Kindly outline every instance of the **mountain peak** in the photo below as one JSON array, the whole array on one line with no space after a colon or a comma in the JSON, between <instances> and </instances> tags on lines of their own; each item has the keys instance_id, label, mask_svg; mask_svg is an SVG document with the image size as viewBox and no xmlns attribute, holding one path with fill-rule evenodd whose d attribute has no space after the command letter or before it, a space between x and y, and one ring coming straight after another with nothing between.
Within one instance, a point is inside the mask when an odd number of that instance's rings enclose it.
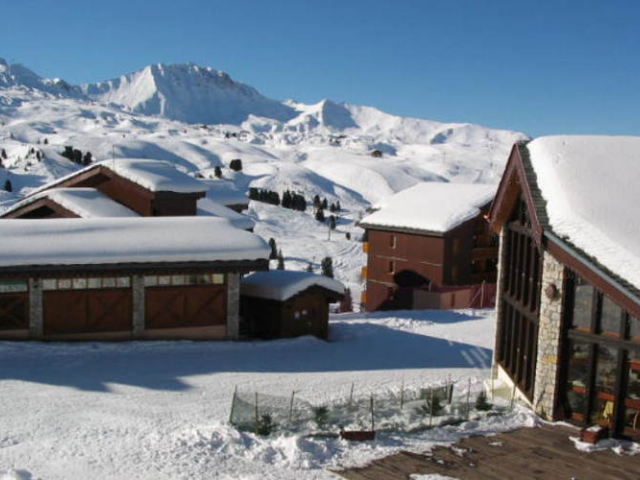
<instances>
[{"instance_id":1,"label":"mountain peak","mask_svg":"<svg viewBox=\"0 0 640 480\"><path fill-rule=\"evenodd\" d=\"M192 123L217 124L240 124L251 115L260 116L282 121L292 118L296 114L292 108L280 102L266 98L253 88L245 84L233 80L227 73L208 67L203 67L193 63L171 64L156 63L140 70L109 81L82 86L86 95L95 100L123 105L135 112L151 115L157 115L176 120Z\"/></svg>"}]
</instances>

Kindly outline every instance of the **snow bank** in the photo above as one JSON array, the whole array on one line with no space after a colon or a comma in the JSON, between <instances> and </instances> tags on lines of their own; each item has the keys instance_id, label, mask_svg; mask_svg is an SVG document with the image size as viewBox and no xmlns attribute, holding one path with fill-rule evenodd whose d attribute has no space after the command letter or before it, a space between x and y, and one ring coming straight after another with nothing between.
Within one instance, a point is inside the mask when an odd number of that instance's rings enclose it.
<instances>
[{"instance_id":1,"label":"snow bank","mask_svg":"<svg viewBox=\"0 0 640 480\"><path fill-rule=\"evenodd\" d=\"M270 252L269 246L258 236L232 226L228 220L217 218L195 217L140 217L134 218L19 220L0 220L0 267L35 265L73 265L106 264L137 262L184 262L250 260L267 259Z\"/></svg>"},{"instance_id":2,"label":"snow bank","mask_svg":"<svg viewBox=\"0 0 640 480\"><path fill-rule=\"evenodd\" d=\"M527 145L540 189L545 200L549 222L555 234L565 239L640 289L640 227L635 210L640 203L640 137L590 136L553 136L535 139Z\"/></svg>"},{"instance_id":3,"label":"snow bank","mask_svg":"<svg viewBox=\"0 0 640 480\"><path fill-rule=\"evenodd\" d=\"M495 195L496 187L492 185L451 183L443 182L424 182L400 192L379 203L380 210L364 218L361 222L362 227L374 227L407 228L429 232L444 233L473 218L480 213L480 208L488 204Z\"/></svg>"},{"instance_id":4,"label":"snow bank","mask_svg":"<svg viewBox=\"0 0 640 480\"><path fill-rule=\"evenodd\" d=\"M331 291L339 295L344 295L344 285L340 282L329 277L308 272L291 271L283 270L274 270L263 272L255 272L243 278L241 282L241 294L261 298L282 301L286 300L303 291L313 286L319 286Z\"/></svg>"},{"instance_id":5,"label":"snow bank","mask_svg":"<svg viewBox=\"0 0 640 480\"><path fill-rule=\"evenodd\" d=\"M139 216L136 212L113 200L96 189L90 188L61 188L59 189L46 190L28 197L24 200L17 203L2 213L5 215L43 198L48 198L59 204L59 205L83 218L106 217L135 217Z\"/></svg>"}]
</instances>

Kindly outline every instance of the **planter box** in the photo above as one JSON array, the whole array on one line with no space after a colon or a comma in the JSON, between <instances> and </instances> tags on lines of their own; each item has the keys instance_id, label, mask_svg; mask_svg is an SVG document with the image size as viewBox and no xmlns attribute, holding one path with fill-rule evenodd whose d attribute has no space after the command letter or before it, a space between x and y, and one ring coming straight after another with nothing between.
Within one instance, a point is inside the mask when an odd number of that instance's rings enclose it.
<instances>
[{"instance_id":1,"label":"planter box","mask_svg":"<svg viewBox=\"0 0 640 480\"><path fill-rule=\"evenodd\" d=\"M593 425L588 427L584 428L580 431L580 440L584 442L594 444L603 439L607 438L609 434L609 430L607 426Z\"/></svg>"},{"instance_id":2,"label":"planter box","mask_svg":"<svg viewBox=\"0 0 640 480\"><path fill-rule=\"evenodd\" d=\"M369 441L375 439L375 431L340 431L340 438L350 441Z\"/></svg>"}]
</instances>

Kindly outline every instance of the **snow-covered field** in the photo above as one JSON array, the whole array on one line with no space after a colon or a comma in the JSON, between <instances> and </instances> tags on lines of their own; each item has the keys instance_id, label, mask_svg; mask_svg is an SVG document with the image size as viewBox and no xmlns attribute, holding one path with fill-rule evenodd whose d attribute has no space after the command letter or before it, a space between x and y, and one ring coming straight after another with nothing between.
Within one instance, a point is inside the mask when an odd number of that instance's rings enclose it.
<instances>
[{"instance_id":1,"label":"snow-covered field","mask_svg":"<svg viewBox=\"0 0 640 480\"><path fill-rule=\"evenodd\" d=\"M19 479L192 479L219 478L270 479L336 478L327 470L354 465L404 449L423 451L435 443L452 442L465 435L500 431L534 423L533 415L525 410L483 421L470 421L455 427L438 428L414 434L381 433L374 442L350 443L338 439L280 435L265 437L239 432L227 423L234 389L289 395L292 391L309 401L319 403L346 398L353 382L356 395L398 391L402 381L408 390L450 379L463 387L470 383L477 387L488 377L493 339L493 311L424 311L337 315L332 318L329 343L311 337L264 342L157 342L53 344L0 342L0 473L15 470L10 474Z\"/></svg>"}]
</instances>

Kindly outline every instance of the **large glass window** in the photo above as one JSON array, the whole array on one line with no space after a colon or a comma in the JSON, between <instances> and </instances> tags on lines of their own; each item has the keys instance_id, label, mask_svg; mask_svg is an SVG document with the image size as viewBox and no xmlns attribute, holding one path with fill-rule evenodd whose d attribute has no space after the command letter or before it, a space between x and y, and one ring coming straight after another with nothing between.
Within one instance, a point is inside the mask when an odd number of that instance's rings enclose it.
<instances>
[{"instance_id":1,"label":"large glass window","mask_svg":"<svg viewBox=\"0 0 640 480\"><path fill-rule=\"evenodd\" d=\"M208 273L206 274L187 274L165 275L148 275L144 277L145 286L151 287L158 286L174 286L195 285L224 284L224 274L214 273Z\"/></svg>"},{"instance_id":2,"label":"large glass window","mask_svg":"<svg viewBox=\"0 0 640 480\"><path fill-rule=\"evenodd\" d=\"M82 277L69 279L60 278L62 279L53 278L43 279L42 283L42 287L44 291L63 290L103 289L114 288L129 288L131 284L130 277L94 277L90 278Z\"/></svg>"},{"instance_id":3,"label":"large glass window","mask_svg":"<svg viewBox=\"0 0 640 480\"><path fill-rule=\"evenodd\" d=\"M14 293L25 292L28 290L27 281L23 280L2 280L0 283L0 293Z\"/></svg>"}]
</instances>

